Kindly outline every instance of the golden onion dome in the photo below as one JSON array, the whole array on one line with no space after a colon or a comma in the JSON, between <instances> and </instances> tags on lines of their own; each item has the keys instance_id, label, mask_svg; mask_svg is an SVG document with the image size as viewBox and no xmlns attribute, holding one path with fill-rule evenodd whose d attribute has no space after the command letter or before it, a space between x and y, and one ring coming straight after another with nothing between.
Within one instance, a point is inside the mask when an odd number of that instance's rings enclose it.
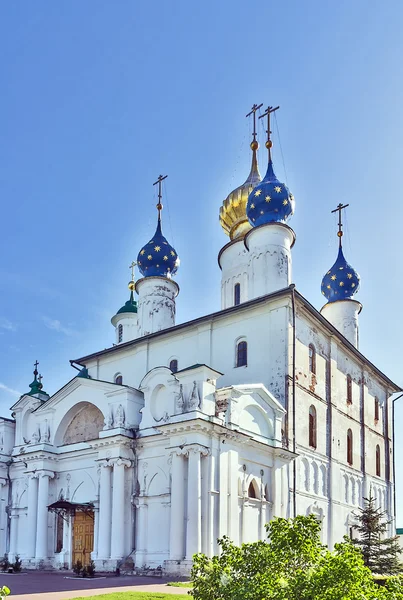
<instances>
[{"instance_id":1,"label":"golden onion dome","mask_svg":"<svg viewBox=\"0 0 403 600\"><path fill-rule=\"evenodd\" d=\"M230 193L224 201L220 209L220 214L219 218L221 226L225 232L229 236L231 240L238 239L242 239L251 228L246 212L248 197L251 192L261 180L261 176L259 171L257 157L257 152L259 145L257 141L253 140L250 145L252 152L252 163L250 173L246 181Z\"/></svg>"}]
</instances>

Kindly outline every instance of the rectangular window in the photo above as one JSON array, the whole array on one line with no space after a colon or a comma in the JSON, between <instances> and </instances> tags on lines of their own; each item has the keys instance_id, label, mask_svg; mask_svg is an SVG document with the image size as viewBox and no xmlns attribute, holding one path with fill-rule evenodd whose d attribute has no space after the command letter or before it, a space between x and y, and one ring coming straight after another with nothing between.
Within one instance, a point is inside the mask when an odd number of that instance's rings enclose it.
<instances>
[{"instance_id":1,"label":"rectangular window","mask_svg":"<svg viewBox=\"0 0 403 600\"><path fill-rule=\"evenodd\" d=\"M240 285L238 282L234 287L234 305L236 306L240 304Z\"/></svg>"},{"instance_id":2,"label":"rectangular window","mask_svg":"<svg viewBox=\"0 0 403 600\"><path fill-rule=\"evenodd\" d=\"M63 522L64 524L63 518L60 514L56 514L56 542L55 553L60 553L63 549Z\"/></svg>"}]
</instances>

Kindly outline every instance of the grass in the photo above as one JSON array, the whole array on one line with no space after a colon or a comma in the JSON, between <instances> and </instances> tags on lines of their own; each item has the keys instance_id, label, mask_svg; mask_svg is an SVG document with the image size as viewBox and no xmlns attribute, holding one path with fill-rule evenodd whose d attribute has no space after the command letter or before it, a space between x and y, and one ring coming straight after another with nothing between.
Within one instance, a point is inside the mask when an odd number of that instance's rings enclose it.
<instances>
[{"instance_id":1,"label":"grass","mask_svg":"<svg viewBox=\"0 0 403 600\"><path fill-rule=\"evenodd\" d=\"M185 581L181 582L169 582L168 581L167 586L176 587L187 588L191 588L193 587L193 583L189 581Z\"/></svg>"},{"instance_id":2,"label":"grass","mask_svg":"<svg viewBox=\"0 0 403 600\"><path fill-rule=\"evenodd\" d=\"M75 597L70 600L184 600L185 596L183 594L179 595L173 594L156 593L140 592L114 592L116 593L111 593L87 597Z\"/></svg>"}]
</instances>

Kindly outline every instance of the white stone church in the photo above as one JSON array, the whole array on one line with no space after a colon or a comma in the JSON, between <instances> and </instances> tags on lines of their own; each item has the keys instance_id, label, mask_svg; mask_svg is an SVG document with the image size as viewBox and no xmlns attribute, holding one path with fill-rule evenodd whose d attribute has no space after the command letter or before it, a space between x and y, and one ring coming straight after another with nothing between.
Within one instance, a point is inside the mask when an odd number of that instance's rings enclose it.
<instances>
[{"instance_id":1,"label":"white stone church","mask_svg":"<svg viewBox=\"0 0 403 600\"><path fill-rule=\"evenodd\" d=\"M296 237L288 222L294 211L294 197L274 174L269 133L267 174L261 180L257 160L258 143L253 133L251 171L245 183L230 193L220 209L220 222L230 241L218 253L222 277L221 310L185 323L175 324L175 307L180 289L174 279L180 263L176 251L161 233L161 198L154 237L140 250L136 263L142 277L130 283L130 298L112 319L116 338L112 347L71 361L75 376L50 397L44 390L36 365L30 390L11 407L11 418L0 418L0 555L7 553L10 561L18 554L27 568L70 568L79 558L85 565L93 558L99 571L131 566L138 571L156 569L169 573L188 573L193 554L201 551L210 556L218 552L217 538L226 535L239 544L265 538L265 525L272 517L314 513L322 522L322 541L331 546L351 531L354 512L371 489L379 505L393 518L393 475L391 395L400 389L358 350L358 316L363 306L352 297L359 287L359 276L343 257L341 221L339 227L339 255L321 282L325 303L319 312L292 284L292 252Z\"/></svg>"}]
</instances>

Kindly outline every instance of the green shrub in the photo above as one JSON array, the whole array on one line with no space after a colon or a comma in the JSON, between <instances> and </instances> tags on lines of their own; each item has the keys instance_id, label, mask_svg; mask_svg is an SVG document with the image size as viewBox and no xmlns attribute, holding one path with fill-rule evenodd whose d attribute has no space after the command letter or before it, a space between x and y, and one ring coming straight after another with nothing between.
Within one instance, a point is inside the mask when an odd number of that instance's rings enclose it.
<instances>
[{"instance_id":1,"label":"green shrub","mask_svg":"<svg viewBox=\"0 0 403 600\"><path fill-rule=\"evenodd\" d=\"M5 600L6 597L11 593L10 590L7 586L2 586L4 587L0 588L0 600Z\"/></svg>"},{"instance_id":2,"label":"green shrub","mask_svg":"<svg viewBox=\"0 0 403 600\"><path fill-rule=\"evenodd\" d=\"M12 568L15 573L21 572L22 568L22 562L18 554L15 556L15 560L13 564L12 562Z\"/></svg>"},{"instance_id":3,"label":"green shrub","mask_svg":"<svg viewBox=\"0 0 403 600\"><path fill-rule=\"evenodd\" d=\"M297 517L293 519L275 518L267 525L268 541L260 541L253 543L245 543L240 548L225 537L218 542L222 553L210 559L202 553L193 556L192 578L193 582L192 597L196 600L352 600L403 600L403 588L400 578L390 578L383 588L374 582L370 569L364 565L361 551L348 541L338 544L331 553L320 541L320 524L313 515Z\"/></svg>"},{"instance_id":4,"label":"green shrub","mask_svg":"<svg viewBox=\"0 0 403 600\"><path fill-rule=\"evenodd\" d=\"M73 572L78 576L82 573L83 567L82 562L79 560L77 560L76 563L73 564Z\"/></svg>"},{"instance_id":5,"label":"green shrub","mask_svg":"<svg viewBox=\"0 0 403 600\"><path fill-rule=\"evenodd\" d=\"M7 554L5 554L3 558L0 561L0 567L2 571L3 572L7 572L10 567L11 566L7 556Z\"/></svg>"},{"instance_id":6,"label":"green shrub","mask_svg":"<svg viewBox=\"0 0 403 600\"><path fill-rule=\"evenodd\" d=\"M96 569L95 564L93 560L91 560L89 565L86 568L87 573L88 577L94 577Z\"/></svg>"}]
</instances>

